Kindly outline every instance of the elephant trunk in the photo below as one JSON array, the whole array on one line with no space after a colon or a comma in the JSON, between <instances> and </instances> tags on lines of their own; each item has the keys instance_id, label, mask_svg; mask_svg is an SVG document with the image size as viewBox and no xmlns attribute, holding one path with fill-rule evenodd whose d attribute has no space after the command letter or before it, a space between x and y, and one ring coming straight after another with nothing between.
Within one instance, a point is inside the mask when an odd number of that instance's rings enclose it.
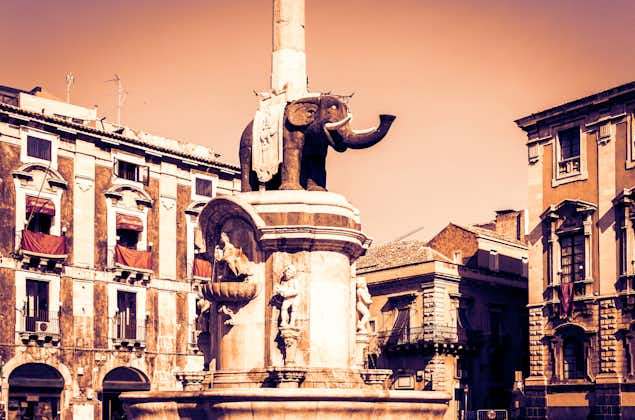
<instances>
[{"instance_id":1,"label":"elephant trunk","mask_svg":"<svg viewBox=\"0 0 635 420\"><path fill-rule=\"evenodd\" d=\"M350 115L342 121L325 125L325 129L329 135L329 138L333 140L334 148L338 151L342 151L348 148L357 149L361 149L370 147L382 140L389 130L396 117L394 115L380 114L380 126L364 130L353 130L348 123L351 119Z\"/></svg>"}]
</instances>

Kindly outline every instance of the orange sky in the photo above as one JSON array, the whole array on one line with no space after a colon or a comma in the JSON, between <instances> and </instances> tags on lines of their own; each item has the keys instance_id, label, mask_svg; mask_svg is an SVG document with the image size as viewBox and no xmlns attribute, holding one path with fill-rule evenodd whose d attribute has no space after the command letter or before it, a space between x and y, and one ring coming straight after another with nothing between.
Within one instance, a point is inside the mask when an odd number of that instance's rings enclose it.
<instances>
[{"instance_id":1,"label":"orange sky","mask_svg":"<svg viewBox=\"0 0 635 420\"><path fill-rule=\"evenodd\" d=\"M311 91L357 92L350 105L357 129L373 125L381 112L399 116L387 138L373 148L339 154L331 150L328 157L329 189L344 195L361 210L363 229L381 244L418 227L426 227L410 239L428 239L448 222L471 223L489 220L497 208L523 208L526 204L526 151L523 133L512 123L515 118L635 79L632 29L635 18L635 1L440 1L307 0L307 65ZM103 82L118 72L129 92L122 117L125 124L154 133L211 146L233 164L238 162L237 152L240 133L255 111L258 101L251 91L269 88L271 41L271 1L155 0L62 1L4 0L0 17L0 37L3 41L0 84L26 89L41 85L64 98L64 73L71 71L76 75L71 101L86 106L99 105L99 113L115 120L115 86Z\"/></svg>"}]
</instances>

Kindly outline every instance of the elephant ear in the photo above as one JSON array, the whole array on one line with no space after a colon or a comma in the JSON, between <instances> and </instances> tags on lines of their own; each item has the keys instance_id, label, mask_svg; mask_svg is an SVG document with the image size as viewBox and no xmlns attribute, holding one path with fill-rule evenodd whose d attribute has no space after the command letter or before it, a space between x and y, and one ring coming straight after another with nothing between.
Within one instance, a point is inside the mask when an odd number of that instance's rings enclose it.
<instances>
[{"instance_id":1,"label":"elephant ear","mask_svg":"<svg viewBox=\"0 0 635 420\"><path fill-rule=\"evenodd\" d=\"M287 112L287 119L292 125L297 126L306 126L312 123L315 119L315 115L318 109L318 105L314 102L300 101L295 101L288 105Z\"/></svg>"}]
</instances>

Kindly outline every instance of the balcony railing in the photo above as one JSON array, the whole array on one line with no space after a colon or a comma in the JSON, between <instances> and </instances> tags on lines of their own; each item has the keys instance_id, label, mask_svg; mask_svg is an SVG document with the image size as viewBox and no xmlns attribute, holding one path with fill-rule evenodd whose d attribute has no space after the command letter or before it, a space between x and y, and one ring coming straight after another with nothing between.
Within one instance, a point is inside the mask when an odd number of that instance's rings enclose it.
<instances>
[{"instance_id":1,"label":"balcony railing","mask_svg":"<svg viewBox=\"0 0 635 420\"><path fill-rule=\"evenodd\" d=\"M20 243L17 254L23 259L23 264L31 266L39 266L43 268L49 267L50 268L61 269L62 265L67 258L66 239L64 236L59 236L51 235L39 232L33 232L25 229L16 233L16 243Z\"/></svg>"},{"instance_id":2,"label":"balcony railing","mask_svg":"<svg viewBox=\"0 0 635 420\"><path fill-rule=\"evenodd\" d=\"M126 322L123 312L111 319L111 325L112 329L111 336L116 346L137 347L145 348L146 333L146 329L144 325Z\"/></svg>"},{"instance_id":3,"label":"balcony railing","mask_svg":"<svg viewBox=\"0 0 635 420\"><path fill-rule=\"evenodd\" d=\"M21 326L19 334L23 340L27 341L33 339L37 341L46 341L59 342L60 338L60 333L59 312L51 311L39 311L22 313L20 310L21 323L17 324Z\"/></svg>"},{"instance_id":4,"label":"balcony railing","mask_svg":"<svg viewBox=\"0 0 635 420\"><path fill-rule=\"evenodd\" d=\"M564 176L580 172L580 156L575 156L575 157L564 159L558 162L558 173L560 176Z\"/></svg>"},{"instance_id":5,"label":"balcony railing","mask_svg":"<svg viewBox=\"0 0 635 420\"><path fill-rule=\"evenodd\" d=\"M115 278L126 279L133 281L138 280L149 282L152 272L152 251L142 251L118 245L108 248L108 259L110 267L115 273Z\"/></svg>"},{"instance_id":6,"label":"balcony railing","mask_svg":"<svg viewBox=\"0 0 635 420\"><path fill-rule=\"evenodd\" d=\"M451 326L432 326L424 327L420 326L418 327L400 328L381 331L377 333L377 340L379 345L385 347L392 347L406 344L427 343L431 343L464 344L468 342L469 331L459 328Z\"/></svg>"}]
</instances>

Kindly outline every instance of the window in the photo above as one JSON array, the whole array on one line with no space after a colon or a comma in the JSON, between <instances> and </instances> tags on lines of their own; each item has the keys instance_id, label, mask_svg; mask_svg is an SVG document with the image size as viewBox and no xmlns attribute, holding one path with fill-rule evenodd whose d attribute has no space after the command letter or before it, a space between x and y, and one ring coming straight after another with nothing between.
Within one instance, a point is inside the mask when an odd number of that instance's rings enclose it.
<instances>
[{"instance_id":1,"label":"window","mask_svg":"<svg viewBox=\"0 0 635 420\"><path fill-rule=\"evenodd\" d=\"M31 212L26 213L27 224L28 222L26 229L30 231L48 234L50 233L52 222L52 217L46 214Z\"/></svg>"},{"instance_id":2,"label":"window","mask_svg":"<svg viewBox=\"0 0 635 420\"><path fill-rule=\"evenodd\" d=\"M577 283L584 282L585 278L585 238L583 234L574 234L560 237L561 259L560 261L561 273L560 283ZM576 295L584 295L584 283L575 285L574 289Z\"/></svg>"},{"instance_id":3,"label":"window","mask_svg":"<svg viewBox=\"0 0 635 420\"><path fill-rule=\"evenodd\" d=\"M584 358L584 348L583 344L579 338L574 336L564 339L562 351L563 353L563 375L564 379L583 379L585 375L585 371L584 367L585 363Z\"/></svg>"},{"instance_id":4,"label":"window","mask_svg":"<svg viewBox=\"0 0 635 420\"><path fill-rule=\"evenodd\" d=\"M558 175L564 175L571 174L580 172L580 131L578 126L558 132L558 138L560 149L560 153L558 165Z\"/></svg>"},{"instance_id":5,"label":"window","mask_svg":"<svg viewBox=\"0 0 635 420\"><path fill-rule=\"evenodd\" d=\"M213 181L210 179L208 179L197 177L195 179L195 191L196 195L208 197L213 197Z\"/></svg>"},{"instance_id":6,"label":"window","mask_svg":"<svg viewBox=\"0 0 635 420\"><path fill-rule=\"evenodd\" d=\"M488 266L489 270L494 271L499 271L499 256L498 251L494 250L490 250L489 255Z\"/></svg>"},{"instance_id":7,"label":"window","mask_svg":"<svg viewBox=\"0 0 635 420\"><path fill-rule=\"evenodd\" d=\"M117 293L117 308L115 318L115 338L122 339L137 339L136 301L136 293L118 290Z\"/></svg>"},{"instance_id":8,"label":"window","mask_svg":"<svg viewBox=\"0 0 635 420\"><path fill-rule=\"evenodd\" d=\"M27 154L28 156L44 160L51 161L52 157L52 151L51 142L47 140L32 136L28 135L27 138Z\"/></svg>"},{"instance_id":9,"label":"window","mask_svg":"<svg viewBox=\"0 0 635 420\"><path fill-rule=\"evenodd\" d=\"M117 244L132 249L137 249L138 243L140 239L140 234L143 230L143 222L139 217L118 213L116 215L116 226Z\"/></svg>"},{"instance_id":10,"label":"window","mask_svg":"<svg viewBox=\"0 0 635 420\"><path fill-rule=\"evenodd\" d=\"M460 250L455 250L453 253L453 262L457 264L462 264L463 260L462 255L462 251Z\"/></svg>"},{"instance_id":11,"label":"window","mask_svg":"<svg viewBox=\"0 0 635 420\"><path fill-rule=\"evenodd\" d=\"M120 178L129 180L131 181L143 183L144 185L148 185L149 181L149 167L144 165L140 165L125 161L121 160L115 159L114 164L114 172L115 176Z\"/></svg>"},{"instance_id":12,"label":"window","mask_svg":"<svg viewBox=\"0 0 635 420\"><path fill-rule=\"evenodd\" d=\"M24 309L25 321L25 330L35 332L41 329L40 322L49 322L49 283L45 281L30 280L26 280L26 304Z\"/></svg>"}]
</instances>

